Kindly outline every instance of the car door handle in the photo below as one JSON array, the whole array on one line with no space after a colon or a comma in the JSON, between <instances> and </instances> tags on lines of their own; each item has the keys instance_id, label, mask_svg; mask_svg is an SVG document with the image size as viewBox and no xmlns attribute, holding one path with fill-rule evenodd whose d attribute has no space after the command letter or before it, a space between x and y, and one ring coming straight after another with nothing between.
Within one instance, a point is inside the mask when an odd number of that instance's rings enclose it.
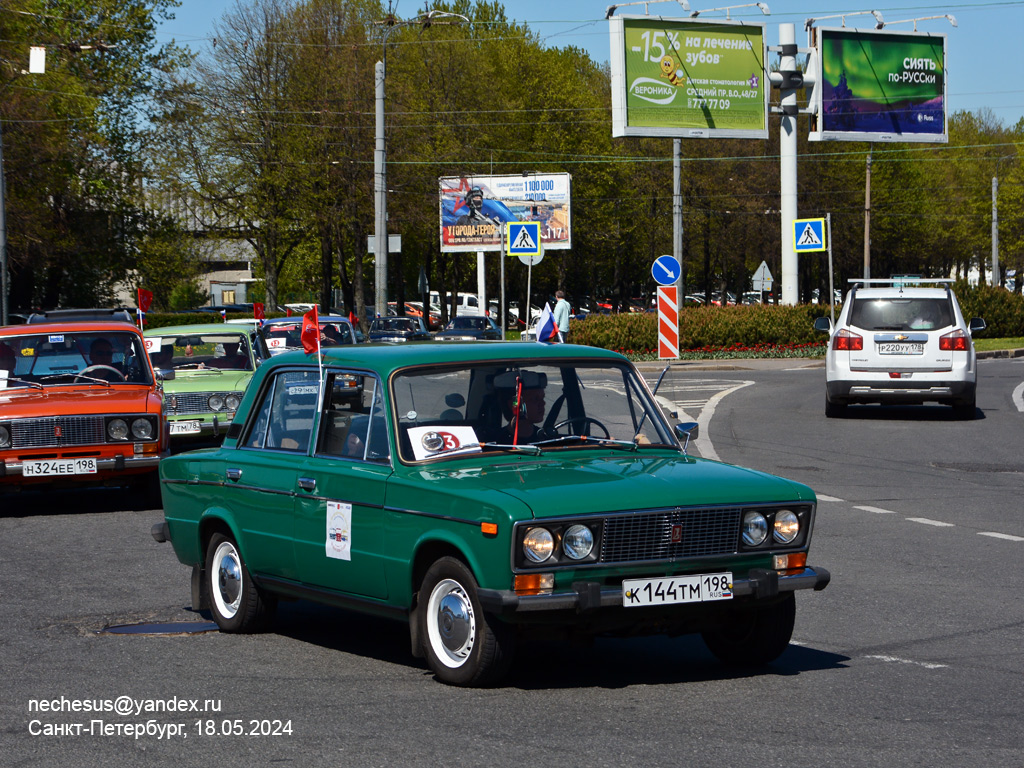
<instances>
[{"instance_id":1,"label":"car door handle","mask_svg":"<svg viewBox=\"0 0 1024 768\"><path fill-rule=\"evenodd\" d=\"M238 481L242 475L242 470L237 468L230 468L226 469L226 478L233 481Z\"/></svg>"},{"instance_id":2,"label":"car door handle","mask_svg":"<svg viewBox=\"0 0 1024 768\"><path fill-rule=\"evenodd\" d=\"M300 477L298 480L298 484L300 488L306 491L311 491L315 490L316 484L315 479L311 478Z\"/></svg>"}]
</instances>

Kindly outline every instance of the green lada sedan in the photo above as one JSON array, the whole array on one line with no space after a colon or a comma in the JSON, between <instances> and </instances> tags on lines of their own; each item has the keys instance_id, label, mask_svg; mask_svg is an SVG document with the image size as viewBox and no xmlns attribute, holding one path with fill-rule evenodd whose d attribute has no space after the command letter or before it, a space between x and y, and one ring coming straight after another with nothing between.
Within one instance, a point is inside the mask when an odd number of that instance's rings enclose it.
<instances>
[{"instance_id":1,"label":"green lada sedan","mask_svg":"<svg viewBox=\"0 0 1024 768\"><path fill-rule=\"evenodd\" d=\"M697 425L670 425L647 385L629 361L616 353L583 346L474 342L457 345L331 347L319 356L293 352L274 357L257 371L221 446L172 456L160 463L165 521L153 528L157 541L170 541L179 560L192 568L192 605L208 609L224 632L250 632L266 627L279 599L306 598L408 623L413 655L423 657L441 682L478 686L499 679L510 663L518 639L553 632L568 636L700 633L712 652L729 665L761 665L776 659L788 646L795 620L795 590L826 588L830 574L806 562L817 503L812 489L793 481L688 455L685 447ZM360 398L350 396L353 377L359 380Z\"/></svg>"},{"instance_id":2,"label":"green lada sedan","mask_svg":"<svg viewBox=\"0 0 1024 768\"><path fill-rule=\"evenodd\" d=\"M164 381L164 405L168 420L172 444L188 444L219 439L223 436L259 363L270 355L261 334L245 325L216 323L156 328L145 332L145 343L153 368L159 372Z\"/></svg>"}]
</instances>

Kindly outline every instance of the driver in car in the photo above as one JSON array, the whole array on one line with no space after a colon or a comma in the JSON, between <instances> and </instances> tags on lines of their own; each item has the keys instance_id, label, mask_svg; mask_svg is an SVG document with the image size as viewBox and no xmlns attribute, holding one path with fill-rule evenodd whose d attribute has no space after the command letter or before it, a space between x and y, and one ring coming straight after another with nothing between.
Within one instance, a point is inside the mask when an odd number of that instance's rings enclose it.
<instances>
[{"instance_id":1,"label":"driver in car","mask_svg":"<svg viewBox=\"0 0 1024 768\"><path fill-rule=\"evenodd\" d=\"M546 411L545 391L547 379L546 374L528 371L508 371L495 377L495 387L498 393L502 414L508 421L495 442L513 445L536 442L548 438L540 425L544 418Z\"/></svg>"}]
</instances>

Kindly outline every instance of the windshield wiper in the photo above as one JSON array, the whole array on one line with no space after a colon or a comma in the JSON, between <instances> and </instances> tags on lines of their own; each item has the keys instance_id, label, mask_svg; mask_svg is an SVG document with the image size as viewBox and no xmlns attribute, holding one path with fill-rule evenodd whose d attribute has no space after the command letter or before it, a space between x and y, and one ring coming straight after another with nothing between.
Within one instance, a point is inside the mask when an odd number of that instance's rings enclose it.
<instances>
[{"instance_id":1,"label":"windshield wiper","mask_svg":"<svg viewBox=\"0 0 1024 768\"><path fill-rule=\"evenodd\" d=\"M71 377L76 381L79 379L83 379L95 383L103 384L108 387L110 387L111 383L103 379L89 376L84 376L78 373L63 373L59 374L54 374L42 377L41 377L40 381L45 381L56 378Z\"/></svg>"},{"instance_id":2,"label":"windshield wiper","mask_svg":"<svg viewBox=\"0 0 1024 768\"><path fill-rule=\"evenodd\" d=\"M635 451L637 450L637 443L629 441L583 435L568 435L536 442L535 446L556 446L575 442L580 443L593 444L600 447L620 447Z\"/></svg>"},{"instance_id":3,"label":"windshield wiper","mask_svg":"<svg viewBox=\"0 0 1024 768\"><path fill-rule=\"evenodd\" d=\"M481 444L482 447L499 450L504 450L512 452L522 452L529 453L533 455L542 455L542 450L538 445L532 444L520 444L516 445L489 442Z\"/></svg>"},{"instance_id":4,"label":"windshield wiper","mask_svg":"<svg viewBox=\"0 0 1024 768\"><path fill-rule=\"evenodd\" d=\"M8 377L5 379L0 379L0 381L5 382L14 382L27 385L33 387L44 389L43 385L37 382L27 380L15 377Z\"/></svg>"},{"instance_id":5,"label":"windshield wiper","mask_svg":"<svg viewBox=\"0 0 1024 768\"><path fill-rule=\"evenodd\" d=\"M196 370L215 372L219 374L224 372L222 369L214 367L205 367L205 364L201 363L182 363L184 364L175 365L173 370Z\"/></svg>"}]
</instances>

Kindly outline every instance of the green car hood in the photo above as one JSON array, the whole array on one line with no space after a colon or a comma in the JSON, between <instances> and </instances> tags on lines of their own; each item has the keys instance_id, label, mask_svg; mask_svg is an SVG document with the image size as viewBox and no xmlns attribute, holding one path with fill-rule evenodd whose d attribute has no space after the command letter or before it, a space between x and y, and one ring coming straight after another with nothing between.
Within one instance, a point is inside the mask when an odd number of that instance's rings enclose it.
<instances>
[{"instance_id":1,"label":"green car hood","mask_svg":"<svg viewBox=\"0 0 1024 768\"><path fill-rule=\"evenodd\" d=\"M244 391L253 375L254 371L239 371L220 369L186 370L175 370L175 379L164 382L164 393L177 394L199 392L219 392Z\"/></svg>"},{"instance_id":2,"label":"green car hood","mask_svg":"<svg viewBox=\"0 0 1024 768\"><path fill-rule=\"evenodd\" d=\"M460 494L479 495L492 501L495 493L506 494L523 503L537 518L606 513L611 511L698 505L726 505L815 500L814 492L806 485L754 470L697 458L659 452L647 454L619 454L582 457L576 452L571 459L552 456L526 457L469 467L464 461L446 468L422 469L413 474L429 484L439 483Z\"/></svg>"}]
</instances>

